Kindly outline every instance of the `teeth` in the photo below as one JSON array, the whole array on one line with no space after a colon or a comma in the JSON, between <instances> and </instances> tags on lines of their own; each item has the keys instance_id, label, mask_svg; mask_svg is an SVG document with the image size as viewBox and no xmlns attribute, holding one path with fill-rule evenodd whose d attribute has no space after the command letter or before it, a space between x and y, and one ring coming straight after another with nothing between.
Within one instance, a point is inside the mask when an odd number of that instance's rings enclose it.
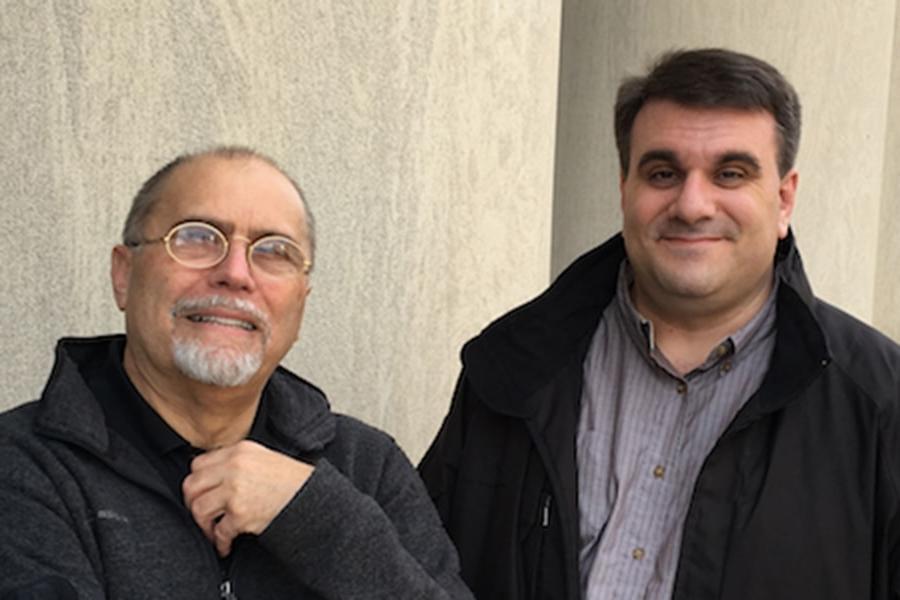
<instances>
[{"instance_id":1,"label":"teeth","mask_svg":"<svg viewBox=\"0 0 900 600\"><path fill-rule=\"evenodd\" d=\"M253 324L246 321L211 315L199 315L193 314L187 316L189 321L201 323L213 323L228 326L236 327L251 331L255 330L256 328Z\"/></svg>"}]
</instances>

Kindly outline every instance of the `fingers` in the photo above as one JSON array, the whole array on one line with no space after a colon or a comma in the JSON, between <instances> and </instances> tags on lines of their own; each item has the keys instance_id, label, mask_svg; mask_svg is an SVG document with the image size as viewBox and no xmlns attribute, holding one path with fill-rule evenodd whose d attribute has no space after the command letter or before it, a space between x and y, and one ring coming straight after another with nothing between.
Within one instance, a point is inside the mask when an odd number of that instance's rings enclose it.
<instances>
[{"instance_id":1,"label":"fingers","mask_svg":"<svg viewBox=\"0 0 900 600\"><path fill-rule=\"evenodd\" d=\"M211 540L214 544L219 555L224 557L230 554L233 540L241 533L235 526L232 519L226 514L215 524L214 531L214 536Z\"/></svg>"},{"instance_id":2,"label":"fingers","mask_svg":"<svg viewBox=\"0 0 900 600\"><path fill-rule=\"evenodd\" d=\"M216 522L222 518L226 510L225 501L221 493L217 493L216 487L197 490L187 482L190 477L185 480L183 487L185 494L185 504L191 513L194 520L209 540L213 542L215 538L215 532Z\"/></svg>"},{"instance_id":3,"label":"fingers","mask_svg":"<svg viewBox=\"0 0 900 600\"><path fill-rule=\"evenodd\" d=\"M222 479L209 469L197 471L197 462L202 456L194 459L191 464L192 471L182 482L183 501L191 513L195 521L209 540L214 541L214 532L215 520L221 517L225 510L224 501L220 494L213 493L223 484Z\"/></svg>"},{"instance_id":4,"label":"fingers","mask_svg":"<svg viewBox=\"0 0 900 600\"><path fill-rule=\"evenodd\" d=\"M246 440L232 446L211 451L195 458L191 464L192 473L182 483L184 500L195 521L209 540L215 544L218 552L223 556L229 554L234 537L243 533L260 534L287 504L312 473L313 467L253 442Z\"/></svg>"}]
</instances>

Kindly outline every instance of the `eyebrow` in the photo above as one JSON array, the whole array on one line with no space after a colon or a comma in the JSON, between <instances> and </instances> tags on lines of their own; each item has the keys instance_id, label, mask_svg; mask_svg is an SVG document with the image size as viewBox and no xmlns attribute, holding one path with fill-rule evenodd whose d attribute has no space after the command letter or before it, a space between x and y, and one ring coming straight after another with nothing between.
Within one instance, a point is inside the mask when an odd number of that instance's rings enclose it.
<instances>
[{"instance_id":1,"label":"eyebrow","mask_svg":"<svg viewBox=\"0 0 900 600\"><path fill-rule=\"evenodd\" d=\"M741 163L745 165L755 172L758 172L762 169L760 163L756 156L747 152L739 151L730 151L721 155L717 164L734 163Z\"/></svg>"},{"instance_id":2,"label":"eyebrow","mask_svg":"<svg viewBox=\"0 0 900 600\"><path fill-rule=\"evenodd\" d=\"M227 224L210 217L192 216L187 216L171 226L173 227L188 222L201 222L212 226L229 236L233 234L235 227L233 224ZM253 230L248 237L254 241L265 237L276 236L286 238L297 243L301 243L291 235L280 231L268 230Z\"/></svg>"},{"instance_id":3,"label":"eyebrow","mask_svg":"<svg viewBox=\"0 0 900 600\"><path fill-rule=\"evenodd\" d=\"M648 163L657 161L671 163L679 167L680 163L676 155L673 151L659 149L661 150L650 150L644 153L640 158L637 165L637 168L641 168Z\"/></svg>"},{"instance_id":4,"label":"eyebrow","mask_svg":"<svg viewBox=\"0 0 900 600\"><path fill-rule=\"evenodd\" d=\"M716 162L717 167L729 163L741 163L745 165L755 172L759 172L761 169L760 161L753 154L743 151L726 151L719 155ZM657 161L669 163L680 168L681 164L675 152L663 149L645 151L638 162L637 168L641 168L648 163Z\"/></svg>"}]
</instances>

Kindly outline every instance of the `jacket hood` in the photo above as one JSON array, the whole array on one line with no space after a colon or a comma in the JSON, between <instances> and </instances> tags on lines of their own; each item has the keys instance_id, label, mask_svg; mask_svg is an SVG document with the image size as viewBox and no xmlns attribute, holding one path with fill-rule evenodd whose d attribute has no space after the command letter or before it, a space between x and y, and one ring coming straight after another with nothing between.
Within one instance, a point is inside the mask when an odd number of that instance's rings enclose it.
<instances>
[{"instance_id":1,"label":"jacket hood","mask_svg":"<svg viewBox=\"0 0 900 600\"><path fill-rule=\"evenodd\" d=\"M42 393L36 427L42 434L72 442L102 455L109 453L109 439L102 408L82 376L80 367L88 361L107 354L111 344L124 342L123 334L88 338L62 338L56 346L56 359L48 381ZM335 422L324 393L315 386L280 366L272 375L267 385L270 400L268 428L280 442L283 450L292 454L318 453L335 435Z\"/></svg>"},{"instance_id":2,"label":"jacket hood","mask_svg":"<svg viewBox=\"0 0 900 600\"><path fill-rule=\"evenodd\" d=\"M626 256L623 238L621 232L577 259L563 271L544 293L493 322L463 347L461 355L466 376L485 403L498 412L523 418L533 414L537 407L529 401L540 388L549 383L562 366L584 356L604 310L615 296L619 266ZM781 281L780 291L785 287L792 290L790 302L804 305L808 320L804 327L814 327L818 332L817 340L824 344L824 339L811 313L816 301L806 277L792 231L778 243L775 255L776 275Z\"/></svg>"}]
</instances>

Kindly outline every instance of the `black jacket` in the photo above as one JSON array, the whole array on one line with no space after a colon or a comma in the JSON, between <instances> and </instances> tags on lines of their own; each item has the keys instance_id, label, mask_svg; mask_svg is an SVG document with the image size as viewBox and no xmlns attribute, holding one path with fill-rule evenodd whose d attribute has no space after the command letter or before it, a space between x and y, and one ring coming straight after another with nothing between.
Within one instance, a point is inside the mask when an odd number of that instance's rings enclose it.
<instances>
[{"instance_id":1,"label":"black jacket","mask_svg":"<svg viewBox=\"0 0 900 600\"><path fill-rule=\"evenodd\" d=\"M222 572L214 550L188 512L147 459L128 441L106 427L103 410L82 378L80 367L109 353L108 345L119 338L65 339L59 344L54 370L39 402L29 403L0 415L0 598L110 600L238 598L248 600L343 598L428 599L472 598L460 579L455 553L412 466L390 437L349 417L332 413L322 391L280 367L269 380L269 416L266 426L276 443L272 449L317 465L312 476L260 536L244 535L236 539L227 572Z\"/></svg>"},{"instance_id":2,"label":"black jacket","mask_svg":"<svg viewBox=\"0 0 900 600\"><path fill-rule=\"evenodd\" d=\"M791 235L780 243L775 260L780 284L776 304L776 341L771 365L761 385L713 447L698 476L687 515L673 597L680 600L868 599L900 598L900 348L881 334L812 295ZM541 296L497 320L462 349L463 368L448 416L419 469L461 557L463 577L480 599L574 599L579 597L577 480L575 444L584 357L603 310L615 295L617 271L625 253L620 235L576 260Z\"/></svg>"}]
</instances>

